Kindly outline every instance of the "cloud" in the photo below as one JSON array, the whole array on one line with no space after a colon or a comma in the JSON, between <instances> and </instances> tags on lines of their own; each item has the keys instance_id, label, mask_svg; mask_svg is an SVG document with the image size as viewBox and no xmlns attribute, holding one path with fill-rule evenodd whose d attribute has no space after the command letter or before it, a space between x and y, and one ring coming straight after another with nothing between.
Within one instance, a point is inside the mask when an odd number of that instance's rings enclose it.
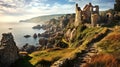
<instances>
[{"instance_id":1,"label":"cloud","mask_svg":"<svg viewBox=\"0 0 120 67\"><path fill-rule=\"evenodd\" d=\"M106 10L114 7L114 2L115 4L114 0L69 0L69 2L74 2L78 3L81 8L82 8L87 4L90 2L94 5L99 5L101 11L102 10Z\"/></svg>"},{"instance_id":2,"label":"cloud","mask_svg":"<svg viewBox=\"0 0 120 67\"><path fill-rule=\"evenodd\" d=\"M79 5L81 8L85 6L85 4L89 4L87 3L92 2L94 4L100 5L100 10L101 8L104 9L111 8L111 5L109 5L114 3L113 0L105 0L104 1L103 3L103 0L61 0L57 1L59 0L0 0L0 16L4 16L3 19L6 17L7 19L10 18L14 20L14 18L17 18L18 20L23 19L28 19L32 17L43 15L56 14L68 13L72 13L75 12L75 2L78 3L79 3ZM106 3L107 1L107 6L106 4Z\"/></svg>"},{"instance_id":3,"label":"cloud","mask_svg":"<svg viewBox=\"0 0 120 67\"><path fill-rule=\"evenodd\" d=\"M5 1L0 1L0 6L2 7L11 8L15 8L17 6L15 6L11 4L11 5L4 2Z\"/></svg>"}]
</instances>

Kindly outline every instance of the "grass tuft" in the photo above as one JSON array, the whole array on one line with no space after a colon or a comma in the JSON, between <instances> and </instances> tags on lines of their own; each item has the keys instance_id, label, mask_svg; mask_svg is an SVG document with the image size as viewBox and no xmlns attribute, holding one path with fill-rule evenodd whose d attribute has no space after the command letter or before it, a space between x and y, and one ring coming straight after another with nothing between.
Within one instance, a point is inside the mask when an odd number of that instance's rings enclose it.
<instances>
[{"instance_id":1,"label":"grass tuft","mask_svg":"<svg viewBox=\"0 0 120 67\"><path fill-rule=\"evenodd\" d=\"M91 58L91 62L86 64L86 66L84 67L120 67L120 63L119 62L113 55L107 54L98 54L100 55L96 55Z\"/></svg>"}]
</instances>

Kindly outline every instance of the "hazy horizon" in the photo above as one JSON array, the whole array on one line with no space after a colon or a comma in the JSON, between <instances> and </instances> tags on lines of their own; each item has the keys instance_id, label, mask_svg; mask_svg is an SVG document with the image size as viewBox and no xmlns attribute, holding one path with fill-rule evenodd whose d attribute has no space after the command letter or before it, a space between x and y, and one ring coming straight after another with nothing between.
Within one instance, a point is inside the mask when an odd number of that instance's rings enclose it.
<instances>
[{"instance_id":1,"label":"hazy horizon","mask_svg":"<svg viewBox=\"0 0 120 67\"><path fill-rule=\"evenodd\" d=\"M1 20L0 18L0 23L3 22L18 22L19 20L23 20L28 19L39 16L47 15L58 14L62 14L75 13L75 3L78 3L81 8L82 8L87 4L90 2L94 5L99 5L100 7L100 11L101 11L113 8L114 6L114 2L115 4L114 0L104 0L106 1L100 0L0 0L0 14Z\"/></svg>"}]
</instances>

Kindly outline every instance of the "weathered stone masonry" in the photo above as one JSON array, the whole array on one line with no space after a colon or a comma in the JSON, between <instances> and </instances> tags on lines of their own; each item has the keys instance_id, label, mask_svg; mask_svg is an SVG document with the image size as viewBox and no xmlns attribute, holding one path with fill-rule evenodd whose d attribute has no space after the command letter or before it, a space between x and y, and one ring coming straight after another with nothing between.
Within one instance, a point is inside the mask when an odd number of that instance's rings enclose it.
<instances>
[{"instance_id":1,"label":"weathered stone masonry","mask_svg":"<svg viewBox=\"0 0 120 67\"><path fill-rule=\"evenodd\" d=\"M99 6L97 5L94 6L90 3L86 5L85 6L82 11L80 7L79 8L77 3L76 5L76 13L74 26L76 27L80 24L84 22L90 22L92 27L95 27L98 22L100 18L99 13Z\"/></svg>"}]
</instances>

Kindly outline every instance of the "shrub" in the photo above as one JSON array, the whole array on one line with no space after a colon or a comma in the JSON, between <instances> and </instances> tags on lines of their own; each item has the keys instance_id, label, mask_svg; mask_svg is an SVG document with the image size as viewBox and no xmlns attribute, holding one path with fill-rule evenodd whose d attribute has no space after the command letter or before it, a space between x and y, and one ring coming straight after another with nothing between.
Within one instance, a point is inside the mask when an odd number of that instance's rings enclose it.
<instances>
[{"instance_id":1,"label":"shrub","mask_svg":"<svg viewBox=\"0 0 120 67\"><path fill-rule=\"evenodd\" d=\"M85 67L120 67L120 63L119 62L113 55L107 54L98 54L100 55L96 55L92 57L90 63L87 63Z\"/></svg>"},{"instance_id":2,"label":"shrub","mask_svg":"<svg viewBox=\"0 0 120 67\"><path fill-rule=\"evenodd\" d=\"M110 52L119 51L120 50L119 46L120 48L120 33L119 32L115 32L113 33L112 33L105 37L102 41L98 43L98 47L99 47L106 52Z\"/></svg>"}]
</instances>

